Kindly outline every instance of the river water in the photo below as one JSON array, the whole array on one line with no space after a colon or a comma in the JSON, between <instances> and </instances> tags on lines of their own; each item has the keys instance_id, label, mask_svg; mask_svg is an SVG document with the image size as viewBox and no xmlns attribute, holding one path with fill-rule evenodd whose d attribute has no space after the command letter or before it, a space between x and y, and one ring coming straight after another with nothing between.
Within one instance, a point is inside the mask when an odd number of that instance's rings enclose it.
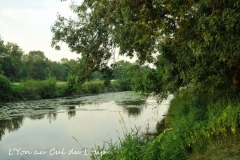
<instances>
[{"instance_id":1,"label":"river water","mask_svg":"<svg viewBox=\"0 0 240 160\"><path fill-rule=\"evenodd\" d=\"M136 127L143 133L156 131L156 123L162 119L168 108L169 99L165 100L159 105L154 97L143 98L133 92L117 92L81 97L78 96L43 100L30 101L14 103L8 103L1 106L0 111L1 116L0 125L0 160L40 160L44 159L49 160L85 160L89 159L89 154L105 154L104 151L101 153L96 153L94 147L103 145L104 141L112 140L114 143L126 132L132 128Z\"/></svg>"}]
</instances>

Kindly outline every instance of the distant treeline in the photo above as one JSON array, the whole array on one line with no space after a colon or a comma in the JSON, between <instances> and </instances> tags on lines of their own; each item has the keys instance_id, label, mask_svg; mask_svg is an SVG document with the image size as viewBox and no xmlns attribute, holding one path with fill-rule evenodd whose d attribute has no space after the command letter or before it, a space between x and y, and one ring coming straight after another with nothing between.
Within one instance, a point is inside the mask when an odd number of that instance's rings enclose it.
<instances>
[{"instance_id":1,"label":"distant treeline","mask_svg":"<svg viewBox=\"0 0 240 160\"><path fill-rule=\"evenodd\" d=\"M142 91L142 93L147 93L151 92L156 89L153 82L156 78L155 70L147 66L140 66L135 63L131 63L123 60L116 62L115 65L110 66L101 70L97 70L94 72L92 72L90 76L86 76L86 71L82 70L81 63L81 59L73 60L74 59L69 60L66 58L62 58L60 62L52 61L47 58L42 51L31 51L27 54L16 44L8 42L7 41L6 45L0 36L0 74L8 78L12 82L23 82L27 80L45 80L50 77L55 77L57 81L67 81L69 86L73 88L79 87L82 84L87 81L102 80L107 87L111 80L120 80L122 86L124 90L131 90ZM84 81L80 81L81 76L84 76Z\"/></svg>"},{"instance_id":2,"label":"distant treeline","mask_svg":"<svg viewBox=\"0 0 240 160\"><path fill-rule=\"evenodd\" d=\"M81 59L73 60L74 59L69 60L66 58L62 58L60 62L52 61L47 58L42 51L31 51L27 54L16 44L8 42L5 45L0 36L0 101L11 101L29 99L34 99L49 98L70 95L75 93L80 94L96 93L108 91L122 91L133 90L148 94L157 89L154 82L156 78L155 70L147 66L140 66L136 63L132 63L122 60L117 62L113 65L105 67L99 70L96 70L88 74L83 68L84 63L82 63ZM62 85L57 84L58 81L67 82ZM20 82L18 83L12 84L15 82Z\"/></svg>"},{"instance_id":3,"label":"distant treeline","mask_svg":"<svg viewBox=\"0 0 240 160\"><path fill-rule=\"evenodd\" d=\"M24 54L24 51L16 44L8 42L6 45L0 36L0 74L1 74L7 77L12 81L10 82L19 82L19 81L28 79L43 80L50 76L54 76L59 81L66 81L69 72L72 67L76 64L76 60L69 60L66 58L62 58L60 62L51 61L46 56L45 58L44 52L40 51L31 51L27 54Z\"/></svg>"}]
</instances>

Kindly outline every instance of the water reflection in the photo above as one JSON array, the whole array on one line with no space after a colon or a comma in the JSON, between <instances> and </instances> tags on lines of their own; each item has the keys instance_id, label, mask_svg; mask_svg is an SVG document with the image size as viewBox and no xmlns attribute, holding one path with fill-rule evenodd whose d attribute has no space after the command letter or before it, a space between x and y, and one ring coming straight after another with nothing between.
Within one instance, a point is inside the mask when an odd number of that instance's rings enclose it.
<instances>
[{"instance_id":1,"label":"water reflection","mask_svg":"<svg viewBox=\"0 0 240 160\"><path fill-rule=\"evenodd\" d=\"M49 118L49 122L51 125L51 122L56 120L57 118L57 113L55 112L49 112L49 114L48 112L46 116L47 118L48 120Z\"/></svg>"},{"instance_id":2,"label":"water reflection","mask_svg":"<svg viewBox=\"0 0 240 160\"><path fill-rule=\"evenodd\" d=\"M70 106L67 108L67 112L69 120L73 117L76 116L76 110L75 112L76 106Z\"/></svg>"},{"instance_id":3,"label":"water reflection","mask_svg":"<svg viewBox=\"0 0 240 160\"><path fill-rule=\"evenodd\" d=\"M49 151L53 148L60 151L64 148L66 152L73 150L80 150L85 147L89 149L97 145L100 146L106 141L110 139L115 143L123 134L127 129L135 127L141 129L141 132L145 132L145 126L146 122L149 132L154 134L157 130L149 130L156 127L156 121L153 121L153 106L156 105L155 101L144 100L132 92L117 92L119 93L104 94L93 96L70 98L67 99L61 98L53 100L45 100L33 101L4 105L3 109L0 108L0 113L3 113L3 118L16 117L9 120L4 120L0 121L0 157L4 159L9 159L16 160L21 158L26 159L38 160L41 159L64 160L87 160L90 158L85 155L58 155L54 156L46 155L37 155L9 156L9 149L20 148L31 151L37 150L40 151ZM17 132L9 133L8 132L19 129ZM3 134L7 135L2 138ZM120 123L119 119L123 120ZM76 143L75 138L79 143ZM82 147L79 146L80 143Z\"/></svg>"},{"instance_id":4,"label":"water reflection","mask_svg":"<svg viewBox=\"0 0 240 160\"><path fill-rule=\"evenodd\" d=\"M2 140L2 136L4 135L6 131L10 132L18 130L23 124L24 117L22 116L21 116L7 120L0 120L0 141Z\"/></svg>"},{"instance_id":5,"label":"water reflection","mask_svg":"<svg viewBox=\"0 0 240 160\"><path fill-rule=\"evenodd\" d=\"M141 113L143 109L144 108L130 107L125 107L123 106L125 110L126 111L127 111L128 116L139 116Z\"/></svg>"},{"instance_id":6,"label":"water reflection","mask_svg":"<svg viewBox=\"0 0 240 160\"><path fill-rule=\"evenodd\" d=\"M45 118L45 114L41 114L43 115L38 115L28 117L32 120L40 120Z\"/></svg>"},{"instance_id":7,"label":"water reflection","mask_svg":"<svg viewBox=\"0 0 240 160\"><path fill-rule=\"evenodd\" d=\"M140 116L143 111L143 109L147 107L146 102L146 100L139 99L137 100L133 100L119 101L115 101L119 106L123 107L124 111L126 111L128 115L128 116L132 116L135 117Z\"/></svg>"}]
</instances>

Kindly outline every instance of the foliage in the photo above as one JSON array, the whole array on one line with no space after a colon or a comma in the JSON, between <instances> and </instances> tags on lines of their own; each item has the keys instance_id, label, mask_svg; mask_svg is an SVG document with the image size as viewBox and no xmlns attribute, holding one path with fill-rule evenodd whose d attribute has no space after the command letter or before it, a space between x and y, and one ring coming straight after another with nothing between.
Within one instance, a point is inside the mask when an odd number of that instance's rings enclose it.
<instances>
[{"instance_id":1,"label":"foliage","mask_svg":"<svg viewBox=\"0 0 240 160\"><path fill-rule=\"evenodd\" d=\"M80 6L72 5L71 8L77 16L77 19L66 18L59 15L52 29L53 34L52 45L58 49L60 48L59 43L66 42L71 50L83 56L85 66L86 76L91 72L106 67L106 61L110 59L114 55L113 48L119 47L119 53L131 57L136 54L141 65L146 61L156 64L156 77L153 77L156 86L160 86L158 90L153 90L158 94L164 96L169 91L174 92L183 86L191 84L199 87L211 93L218 91L222 87L229 92L229 97L236 97L239 92L239 50L240 40L236 35L240 32L239 23L239 1L221 1L217 3L214 1L186 1L182 2L174 1L143 1L139 0L133 1L100 0L100 1L85 0ZM157 59L153 58L154 53L157 53Z\"/></svg>"},{"instance_id":2,"label":"foliage","mask_svg":"<svg viewBox=\"0 0 240 160\"><path fill-rule=\"evenodd\" d=\"M60 81L66 81L67 79L68 73L77 71L73 69L76 68L77 61L73 59L69 60L65 58L60 62L51 61L47 58L45 57L44 52L40 51L31 51L27 54L24 54L24 53L20 47L16 44L8 42L6 45L0 36L0 74L2 74L7 77L12 81L10 82L19 82L22 80L32 79L39 80L43 80L50 76L54 76Z\"/></svg>"},{"instance_id":3,"label":"foliage","mask_svg":"<svg viewBox=\"0 0 240 160\"><path fill-rule=\"evenodd\" d=\"M56 78L54 77L50 77L45 80L40 82L39 84L39 88L38 88L40 96L43 98L51 98L55 96L56 86Z\"/></svg>"},{"instance_id":4,"label":"foliage","mask_svg":"<svg viewBox=\"0 0 240 160\"><path fill-rule=\"evenodd\" d=\"M92 81L83 83L80 88L81 89L79 89L81 93L94 93L92 94L97 93L99 93L104 91L104 83L103 81L95 80L97 81Z\"/></svg>"},{"instance_id":5,"label":"foliage","mask_svg":"<svg viewBox=\"0 0 240 160\"><path fill-rule=\"evenodd\" d=\"M47 79L42 81L34 80L29 80L21 82L21 85L28 88L28 93L29 99L34 99L47 98L51 98L55 96L56 88L56 78L54 77L50 77Z\"/></svg>"},{"instance_id":6,"label":"foliage","mask_svg":"<svg viewBox=\"0 0 240 160\"><path fill-rule=\"evenodd\" d=\"M97 147L98 150L108 152L100 158L105 160L116 159L141 159L145 160L164 159L169 160L182 159L182 160L191 158L196 159L192 155L204 155L206 152L209 157L209 151L213 151L217 146L221 146L224 148L217 148L221 155L227 156L223 150L228 146L230 151L239 152L234 150L239 147L240 141L239 135L240 107L240 100L233 101L229 101L217 95L212 97L201 92L196 87L187 89L183 89L177 93L176 93L174 98L171 102L170 107L165 120L165 129L159 135L152 139L148 140L143 139L141 135L139 135L136 129L129 130L131 132L126 132L122 138L119 138L119 141L115 143L110 140L101 147ZM212 153L210 156L216 159L221 159L221 157ZM90 157L96 159L100 157ZM210 99L212 103L208 103ZM205 159L210 159L207 156Z\"/></svg>"},{"instance_id":7,"label":"foliage","mask_svg":"<svg viewBox=\"0 0 240 160\"><path fill-rule=\"evenodd\" d=\"M158 160L160 157L161 152L160 149L159 144L162 140L163 135L164 136L165 132L164 132L156 137L152 140L147 139L142 135L140 135L139 131L137 128L133 128L133 129L125 131L123 137L119 137L119 138L118 142L115 142L115 143L110 140L109 142L105 142L102 148L99 146L96 148L99 153L106 153L101 156L102 155L94 155L94 153L91 157L92 160L99 159L105 160L109 160L113 159L120 160L124 159L125 160L136 160L140 159L145 160Z\"/></svg>"},{"instance_id":8,"label":"foliage","mask_svg":"<svg viewBox=\"0 0 240 160\"><path fill-rule=\"evenodd\" d=\"M103 76L101 72L97 71L96 71L91 74L91 78L89 79L94 80L103 80Z\"/></svg>"},{"instance_id":9,"label":"foliage","mask_svg":"<svg viewBox=\"0 0 240 160\"><path fill-rule=\"evenodd\" d=\"M33 94L31 94L30 89L28 87L20 85L21 84L16 84L12 83L11 86L11 88L13 92L13 101L24 100L24 101L28 99L33 99L33 95L32 97Z\"/></svg>"},{"instance_id":10,"label":"foliage","mask_svg":"<svg viewBox=\"0 0 240 160\"><path fill-rule=\"evenodd\" d=\"M124 138L119 138L119 144L115 143L112 142L112 141L105 143L105 145L101 148L96 148L100 151L98 152L102 152L104 151L107 153L101 156L101 157L102 160L114 159L118 160L122 159L129 160L134 160L141 159L141 140L139 137L137 128L129 132L124 134ZM90 158L93 159L99 159L100 157L93 157L95 156L99 156L101 155L94 155Z\"/></svg>"},{"instance_id":11,"label":"foliage","mask_svg":"<svg viewBox=\"0 0 240 160\"><path fill-rule=\"evenodd\" d=\"M72 92L69 92L67 83L65 82L57 82L55 92L54 98L55 97L70 96L68 95Z\"/></svg>"},{"instance_id":12,"label":"foliage","mask_svg":"<svg viewBox=\"0 0 240 160\"><path fill-rule=\"evenodd\" d=\"M67 88L66 93L69 94L75 92L77 88L76 83L76 77L70 74L69 74L67 78Z\"/></svg>"},{"instance_id":13,"label":"foliage","mask_svg":"<svg viewBox=\"0 0 240 160\"><path fill-rule=\"evenodd\" d=\"M74 76L69 75L68 80L68 82L57 82L55 77L50 77L45 80L36 80L30 79L26 80L22 80L21 83L10 83L10 81L5 77L1 75L3 77L4 81L7 80L11 88L6 91L8 92L2 92L5 90L1 90L1 94L4 93L1 97L0 102L9 101L29 100L38 99L48 98L59 97L68 96L74 94L94 94L98 93L107 92L124 91L126 89L122 88L121 82L117 81L113 81L107 86L104 85L104 81L97 80L95 81L86 82L80 86L75 84L75 80L76 80ZM2 85L4 84L3 82Z\"/></svg>"},{"instance_id":14,"label":"foliage","mask_svg":"<svg viewBox=\"0 0 240 160\"><path fill-rule=\"evenodd\" d=\"M12 99L13 98L12 95L12 91L9 79L8 80L5 76L1 75L0 76L0 101L8 101Z\"/></svg>"},{"instance_id":15,"label":"foliage","mask_svg":"<svg viewBox=\"0 0 240 160\"><path fill-rule=\"evenodd\" d=\"M163 140L160 146L161 148L161 157L164 159L186 159L187 156L194 153L203 153L207 151L206 149L211 146L226 143L226 145L236 145L239 141L239 127L238 129L240 118L240 105L239 100L232 101L226 100L225 96L219 97L219 95L213 96L202 92L193 87L186 90L185 89L181 90L171 102L169 111L166 117L166 127L170 130L163 138Z\"/></svg>"},{"instance_id":16,"label":"foliage","mask_svg":"<svg viewBox=\"0 0 240 160\"><path fill-rule=\"evenodd\" d=\"M3 51L0 55L0 59L2 67L3 73L6 77L8 77L11 81L15 82L20 80L20 78L26 76L26 72L24 64L22 60L23 56L23 52L21 48L16 44L10 43L8 42L7 44L2 47L4 47Z\"/></svg>"},{"instance_id":17,"label":"foliage","mask_svg":"<svg viewBox=\"0 0 240 160\"><path fill-rule=\"evenodd\" d=\"M143 94L149 95L150 94L154 92L157 93L161 92L159 91L160 87L161 87L158 80L159 80L156 74L156 71L153 69L147 66L143 66L133 65L129 71L128 74L128 79L130 83L130 85L133 90L141 92Z\"/></svg>"}]
</instances>

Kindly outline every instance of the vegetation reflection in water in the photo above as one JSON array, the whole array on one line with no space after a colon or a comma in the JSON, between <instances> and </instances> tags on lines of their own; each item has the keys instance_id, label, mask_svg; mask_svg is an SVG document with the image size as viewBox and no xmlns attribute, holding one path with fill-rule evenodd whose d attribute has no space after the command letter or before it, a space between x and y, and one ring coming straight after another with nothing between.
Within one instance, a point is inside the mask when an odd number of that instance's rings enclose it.
<instances>
[{"instance_id":1,"label":"vegetation reflection in water","mask_svg":"<svg viewBox=\"0 0 240 160\"><path fill-rule=\"evenodd\" d=\"M120 114L125 121L128 122L127 127L134 127L135 125L141 127L143 132L148 124L153 122L151 129L155 129L156 121L153 121L153 108L156 103L155 101L149 102L132 92L121 92L119 93L110 93L91 96L71 98L64 98L45 100L34 101L14 103L7 103L0 109L3 116L0 122L0 128L1 136L0 149L1 155L6 155L2 158L9 159L13 159L7 155L8 149L13 148L18 146L24 148L35 148L37 149L42 148L46 149L63 146L66 150L70 150L74 146L79 148L79 144L73 139L73 137L80 142L83 147L91 148L97 145L102 145L103 141L110 139L117 140L121 134L122 124L119 124ZM77 159L77 157L59 155L50 158L52 159ZM12 140L16 139L16 135L26 140L25 143L22 144ZM33 156L32 159L36 159L41 158L46 159L49 157L39 157ZM36 144L29 144L28 138L33 140ZM88 159L88 157L81 157L81 159ZM72 142L69 142L63 139L67 139ZM15 159L20 159L18 155ZM40 140L42 145L38 144ZM17 131L18 132L10 133L13 131ZM6 148L7 145L10 148Z\"/></svg>"}]
</instances>

